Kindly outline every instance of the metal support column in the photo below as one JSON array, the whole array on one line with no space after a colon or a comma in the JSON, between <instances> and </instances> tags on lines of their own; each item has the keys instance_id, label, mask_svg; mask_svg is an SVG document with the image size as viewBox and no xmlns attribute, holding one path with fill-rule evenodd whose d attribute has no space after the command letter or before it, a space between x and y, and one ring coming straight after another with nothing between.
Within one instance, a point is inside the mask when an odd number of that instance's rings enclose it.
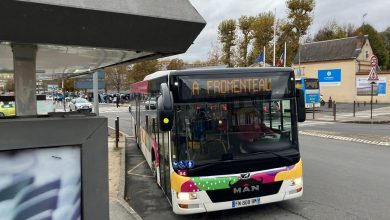
<instances>
[{"instance_id":1,"label":"metal support column","mask_svg":"<svg viewBox=\"0 0 390 220\"><path fill-rule=\"evenodd\" d=\"M99 114L99 105L98 88L98 75L99 71L96 71L93 75L93 89L94 105L94 111L98 117Z\"/></svg>"},{"instance_id":2,"label":"metal support column","mask_svg":"<svg viewBox=\"0 0 390 220\"><path fill-rule=\"evenodd\" d=\"M16 116L36 116L37 114L36 84L36 60L37 46L30 44L13 44L12 46L14 65L15 96L16 112Z\"/></svg>"}]
</instances>

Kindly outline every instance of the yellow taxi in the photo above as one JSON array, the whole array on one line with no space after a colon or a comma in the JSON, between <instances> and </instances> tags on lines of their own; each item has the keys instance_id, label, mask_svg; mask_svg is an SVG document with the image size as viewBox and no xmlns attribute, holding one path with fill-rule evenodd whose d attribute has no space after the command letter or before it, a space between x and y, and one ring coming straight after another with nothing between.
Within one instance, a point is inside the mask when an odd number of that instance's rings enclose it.
<instances>
[{"instance_id":1,"label":"yellow taxi","mask_svg":"<svg viewBox=\"0 0 390 220\"><path fill-rule=\"evenodd\" d=\"M3 101L5 102L0 101L0 118L6 117L10 117L15 116L15 102L11 102Z\"/></svg>"}]
</instances>

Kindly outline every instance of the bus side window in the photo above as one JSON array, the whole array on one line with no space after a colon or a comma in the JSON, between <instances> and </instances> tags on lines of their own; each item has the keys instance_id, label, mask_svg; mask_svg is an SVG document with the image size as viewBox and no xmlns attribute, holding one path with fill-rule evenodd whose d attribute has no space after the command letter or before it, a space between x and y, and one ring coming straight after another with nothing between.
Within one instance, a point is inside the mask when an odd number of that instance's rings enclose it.
<instances>
[{"instance_id":1,"label":"bus side window","mask_svg":"<svg viewBox=\"0 0 390 220\"><path fill-rule=\"evenodd\" d=\"M156 118L152 118L152 127L151 125L152 129L152 133L151 131L152 135L152 137L156 142L157 140L157 129L158 131L157 124L157 120Z\"/></svg>"}]
</instances>

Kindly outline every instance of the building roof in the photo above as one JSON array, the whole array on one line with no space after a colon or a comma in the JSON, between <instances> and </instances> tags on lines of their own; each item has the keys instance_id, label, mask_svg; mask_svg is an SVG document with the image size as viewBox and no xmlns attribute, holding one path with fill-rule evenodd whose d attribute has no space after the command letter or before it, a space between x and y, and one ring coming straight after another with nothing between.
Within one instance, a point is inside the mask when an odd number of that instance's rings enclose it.
<instances>
[{"instance_id":1,"label":"building roof","mask_svg":"<svg viewBox=\"0 0 390 220\"><path fill-rule=\"evenodd\" d=\"M333 40L323 41L303 44L300 48L300 63L314 62L327 61L339 60L356 59L360 53L367 37L356 36L358 37L352 37ZM297 64L299 63L299 51L294 58L294 63Z\"/></svg>"}]
</instances>

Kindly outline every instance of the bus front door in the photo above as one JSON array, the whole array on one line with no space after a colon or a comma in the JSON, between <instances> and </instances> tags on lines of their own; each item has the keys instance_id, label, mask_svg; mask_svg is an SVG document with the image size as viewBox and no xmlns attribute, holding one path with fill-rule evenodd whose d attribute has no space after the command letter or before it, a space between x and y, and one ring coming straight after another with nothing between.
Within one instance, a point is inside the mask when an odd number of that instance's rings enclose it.
<instances>
[{"instance_id":1,"label":"bus front door","mask_svg":"<svg viewBox=\"0 0 390 220\"><path fill-rule=\"evenodd\" d=\"M170 176L170 172L169 151L169 132L164 132L160 131L158 140L159 150L159 154L160 162L159 166L160 176L160 181L161 187L166 195L169 199L171 202L171 191Z\"/></svg>"}]
</instances>

